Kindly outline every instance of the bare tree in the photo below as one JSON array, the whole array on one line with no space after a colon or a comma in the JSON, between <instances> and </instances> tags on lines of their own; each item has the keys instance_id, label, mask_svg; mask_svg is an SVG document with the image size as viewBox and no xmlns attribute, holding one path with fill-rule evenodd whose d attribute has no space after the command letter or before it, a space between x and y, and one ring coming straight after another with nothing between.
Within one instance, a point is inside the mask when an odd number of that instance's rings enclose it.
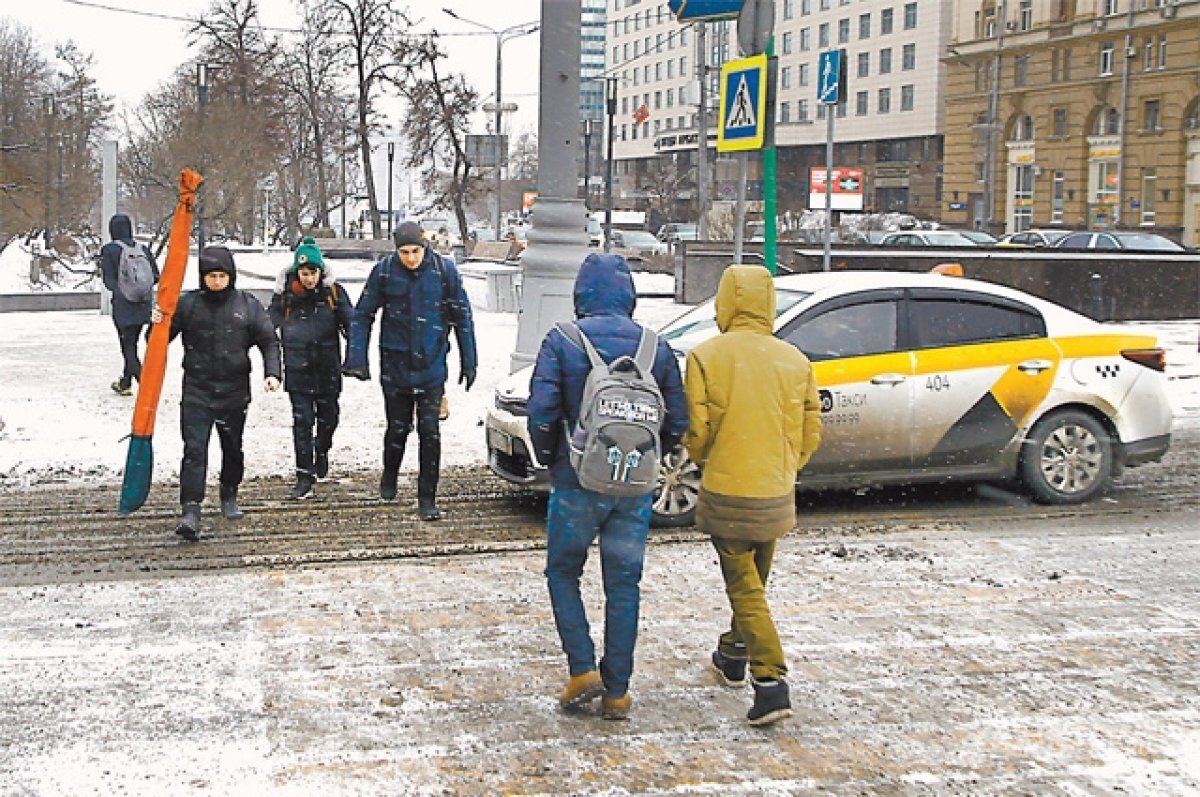
<instances>
[{"instance_id":1,"label":"bare tree","mask_svg":"<svg viewBox=\"0 0 1200 797\"><path fill-rule=\"evenodd\" d=\"M481 191L480 177L472 173L472 165L466 156L465 143L471 114L478 104L478 95L461 74L439 74L439 63L446 55L438 47L436 37L429 37L412 47L413 58L406 79L400 82L400 91L409 104L401 126L408 146L405 166L420 170L422 187L434 205L453 207L461 238L466 241L468 231L466 208L472 197Z\"/></svg>"},{"instance_id":2,"label":"bare tree","mask_svg":"<svg viewBox=\"0 0 1200 797\"><path fill-rule=\"evenodd\" d=\"M51 78L49 66L28 28L0 17L0 245L5 244L14 234L40 225L47 187L42 176L44 160L47 155L43 127L41 98L51 93Z\"/></svg>"},{"instance_id":3,"label":"bare tree","mask_svg":"<svg viewBox=\"0 0 1200 797\"><path fill-rule=\"evenodd\" d=\"M57 100L56 132L58 144L58 195L56 220L62 227L78 230L87 225L100 193L96 188L100 183L98 154L113 106L111 97L100 92L92 75L95 63L94 56L79 50L72 41L56 47L57 58L61 65L55 80L55 93Z\"/></svg>"},{"instance_id":4,"label":"bare tree","mask_svg":"<svg viewBox=\"0 0 1200 797\"><path fill-rule=\"evenodd\" d=\"M377 194L371 163L371 135L379 129L376 104L382 92L388 87L398 85L398 76L411 61L411 43L408 38L411 22L405 14L395 9L390 0L314 0L314 5L335 21L335 36L340 52L350 63L354 85L355 127L372 224L373 237L380 238L382 234Z\"/></svg>"}]
</instances>

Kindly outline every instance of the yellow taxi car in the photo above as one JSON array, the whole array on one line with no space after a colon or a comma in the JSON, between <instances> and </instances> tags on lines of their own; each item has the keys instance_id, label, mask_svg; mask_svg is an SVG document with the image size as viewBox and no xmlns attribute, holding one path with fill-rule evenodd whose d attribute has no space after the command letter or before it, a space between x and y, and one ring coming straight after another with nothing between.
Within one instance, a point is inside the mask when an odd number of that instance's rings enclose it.
<instances>
[{"instance_id":1,"label":"yellow taxi car","mask_svg":"<svg viewBox=\"0 0 1200 797\"><path fill-rule=\"evenodd\" d=\"M824 272L777 277L776 336L797 346L813 361L822 400L823 442L797 481L798 489L835 489L909 483L965 480L1019 483L1038 501L1062 504L1084 502L1098 495L1122 469L1161 459L1170 446L1172 416L1165 385L1165 355L1153 336L1098 322L1031 295L991 283L939 275L893 272ZM528 368L500 385L486 421L490 468L500 477L519 484L545 485L547 472L532 457L523 413L530 375ZM656 526L691 524L699 488L699 471L681 448L666 455L654 505ZM693 346L717 333L712 300L693 308L659 331L682 359Z\"/></svg>"}]
</instances>

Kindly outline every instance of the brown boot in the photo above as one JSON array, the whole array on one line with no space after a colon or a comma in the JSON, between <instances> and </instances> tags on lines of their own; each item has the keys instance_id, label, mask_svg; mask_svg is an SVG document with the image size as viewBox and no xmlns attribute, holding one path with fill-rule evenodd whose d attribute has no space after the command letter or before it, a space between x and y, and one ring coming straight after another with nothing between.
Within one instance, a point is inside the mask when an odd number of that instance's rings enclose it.
<instances>
[{"instance_id":1,"label":"brown boot","mask_svg":"<svg viewBox=\"0 0 1200 797\"><path fill-rule=\"evenodd\" d=\"M559 699L560 705L563 709L577 708L601 696L604 691L604 686L599 674L595 669L581 674L571 677L561 695Z\"/></svg>"},{"instance_id":2,"label":"brown boot","mask_svg":"<svg viewBox=\"0 0 1200 797\"><path fill-rule=\"evenodd\" d=\"M632 702L632 697L628 694L620 697L611 697L605 693L602 699L602 718L608 720L624 720L628 719L629 714Z\"/></svg>"}]
</instances>

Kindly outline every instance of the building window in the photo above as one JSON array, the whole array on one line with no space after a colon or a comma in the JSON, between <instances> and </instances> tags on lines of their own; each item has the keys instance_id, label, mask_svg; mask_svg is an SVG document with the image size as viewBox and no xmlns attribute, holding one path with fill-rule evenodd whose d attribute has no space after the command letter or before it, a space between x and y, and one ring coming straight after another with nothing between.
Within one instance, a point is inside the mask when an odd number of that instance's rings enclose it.
<instances>
[{"instance_id":1,"label":"building window","mask_svg":"<svg viewBox=\"0 0 1200 797\"><path fill-rule=\"evenodd\" d=\"M916 63L916 44L905 44L902 50L902 70L908 71L915 69Z\"/></svg>"},{"instance_id":2,"label":"building window","mask_svg":"<svg viewBox=\"0 0 1200 797\"><path fill-rule=\"evenodd\" d=\"M882 88L878 90L878 105L877 109L878 113L883 114L889 113L891 104L890 89L888 88Z\"/></svg>"},{"instance_id":3,"label":"building window","mask_svg":"<svg viewBox=\"0 0 1200 797\"><path fill-rule=\"evenodd\" d=\"M797 117L798 121L807 121L809 117L809 100L802 99L797 102Z\"/></svg>"},{"instance_id":4,"label":"building window","mask_svg":"<svg viewBox=\"0 0 1200 797\"><path fill-rule=\"evenodd\" d=\"M798 72L798 81L800 86L809 86L810 65L806 63L799 65Z\"/></svg>"},{"instance_id":5,"label":"building window","mask_svg":"<svg viewBox=\"0 0 1200 797\"><path fill-rule=\"evenodd\" d=\"M1052 189L1051 214L1051 222L1056 223L1062 223L1064 215L1064 202L1065 184L1064 171L1057 170L1053 172Z\"/></svg>"},{"instance_id":6,"label":"building window","mask_svg":"<svg viewBox=\"0 0 1200 797\"><path fill-rule=\"evenodd\" d=\"M819 10L824 11L829 10L830 6L830 0L819 0Z\"/></svg>"},{"instance_id":7,"label":"building window","mask_svg":"<svg viewBox=\"0 0 1200 797\"><path fill-rule=\"evenodd\" d=\"M1062 107L1052 109L1052 116L1053 120L1052 124L1053 136L1057 138L1066 138L1068 134L1067 131L1067 109Z\"/></svg>"},{"instance_id":8,"label":"building window","mask_svg":"<svg viewBox=\"0 0 1200 797\"><path fill-rule=\"evenodd\" d=\"M782 54L787 55L792 53L793 47L793 36L792 32L785 32L782 37Z\"/></svg>"},{"instance_id":9,"label":"building window","mask_svg":"<svg viewBox=\"0 0 1200 797\"><path fill-rule=\"evenodd\" d=\"M654 96L654 107L656 110L662 108L662 91L655 91Z\"/></svg>"},{"instance_id":10,"label":"building window","mask_svg":"<svg viewBox=\"0 0 1200 797\"><path fill-rule=\"evenodd\" d=\"M1118 135L1120 124L1120 116L1117 110L1110 106L1102 110L1097 116L1092 135Z\"/></svg>"},{"instance_id":11,"label":"building window","mask_svg":"<svg viewBox=\"0 0 1200 797\"><path fill-rule=\"evenodd\" d=\"M789 20L794 17L795 5L795 0L784 0L783 5L783 20Z\"/></svg>"},{"instance_id":12,"label":"building window","mask_svg":"<svg viewBox=\"0 0 1200 797\"><path fill-rule=\"evenodd\" d=\"M880 15L880 34L883 35L893 33L894 19L893 10L889 8L881 10Z\"/></svg>"},{"instance_id":13,"label":"building window","mask_svg":"<svg viewBox=\"0 0 1200 797\"><path fill-rule=\"evenodd\" d=\"M1158 65L1158 69L1165 69L1167 64L1167 39L1165 35L1160 35L1158 39L1158 48L1159 52Z\"/></svg>"},{"instance_id":14,"label":"building window","mask_svg":"<svg viewBox=\"0 0 1200 797\"><path fill-rule=\"evenodd\" d=\"M1033 0L1020 0L1019 13L1019 29L1026 32L1032 28L1032 10Z\"/></svg>"},{"instance_id":15,"label":"building window","mask_svg":"<svg viewBox=\"0 0 1200 797\"><path fill-rule=\"evenodd\" d=\"M892 52L891 48L886 48L879 51L878 70L879 74L889 74L891 71L892 57Z\"/></svg>"},{"instance_id":16,"label":"building window","mask_svg":"<svg viewBox=\"0 0 1200 797\"><path fill-rule=\"evenodd\" d=\"M856 94L856 116L866 116L869 109L869 92L865 91L858 91Z\"/></svg>"},{"instance_id":17,"label":"building window","mask_svg":"<svg viewBox=\"0 0 1200 797\"><path fill-rule=\"evenodd\" d=\"M837 118L846 118L848 111L848 97L843 95L838 103L836 107Z\"/></svg>"},{"instance_id":18,"label":"building window","mask_svg":"<svg viewBox=\"0 0 1200 797\"><path fill-rule=\"evenodd\" d=\"M1096 203L1112 206L1117 204L1118 194L1118 166L1117 161L1096 161L1097 187L1094 199Z\"/></svg>"},{"instance_id":19,"label":"building window","mask_svg":"<svg viewBox=\"0 0 1200 797\"><path fill-rule=\"evenodd\" d=\"M917 28L917 2L909 2L904 7L904 29L908 30Z\"/></svg>"},{"instance_id":20,"label":"building window","mask_svg":"<svg viewBox=\"0 0 1200 797\"><path fill-rule=\"evenodd\" d=\"M1157 191L1157 182L1156 169L1152 167L1145 167L1142 173L1141 196L1141 223L1145 225L1152 225L1156 223L1156 203L1155 198Z\"/></svg>"},{"instance_id":21,"label":"building window","mask_svg":"<svg viewBox=\"0 0 1200 797\"><path fill-rule=\"evenodd\" d=\"M1027 54L1018 55L1014 60L1014 84L1017 86L1026 86L1028 79L1028 66L1030 56Z\"/></svg>"},{"instance_id":22,"label":"building window","mask_svg":"<svg viewBox=\"0 0 1200 797\"><path fill-rule=\"evenodd\" d=\"M844 18L838 21L838 43L847 43L850 39L850 18Z\"/></svg>"},{"instance_id":23,"label":"building window","mask_svg":"<svg viewBox=\"0 0 1200 797\"><path fill-rule=\"evenodd\" d=\"M861 14L859 17L859 30L858 35L860 39L866 39L870 37L871 23L871 18L870 14Z\"/></svg>"},{"instance_id":24,"label":"building window","mask_svg":"<svg viewBox=\"0 0 1200 797\"><path fill-rule=\"evenodd\" d=\"M913 84L906 84L901 86L901 111L912 111L914 108L915 94L915 88Z\"/></svg>"},{"instance_id":25,"label":"building window","mask_svg":"<svg viewBox=\"0 0 1200 797\"><path fill-rule=\"evenodd\" d=\"M1154 60L1156 49L1153 40L1148 37L1144 40L1143 55L1143 71L1150 71L1154 66Z\"/></svg>"},{"instance_id":26,"label":"building window","mask_svg":"<svg viewBox=\"0 0 1200 797\"><path fill-rule=\"evenodd\" d=\"M1160 101L1156 99L1154 100L1145 100L1143 108L1143 131L1150 132L1160 130Z\"/></svg>"},{"instance_id":27,"label":"building window","mask_svg":"<svg viewBox=\"0 0 1200 797\"><path fill-rule=\"evenodd\" d=\"M818 46L822 48L828 48L830 41L830 27L828 23L823 23L819 25L818 32Z\"/></svg>"},{"instance_id":28,"label":"building window","mask_svg":"<svg viewBox=\"0 0 1200 797\"><path fill-rule=\"evenodd\" d=\"M1029 229L1032 225L1032 220L1034 189L1033 165L1020 165L1015 168L1013 200L1013 210L1014 230L1018 232Z\"/></svg>"},{"instance_id":29,"label":"building window","mask_svg":"<svg viewBox=\"0 0 1200 797\"><path fill-rule=\"evenodd\" d=\"M674 101L675 97L675 89L668 89L666 92L666 106L669 108L673 108L675 103Z\"/></svg>"},{"instance_id":30,"label":"building window","mask_svg":"<svg viewBox=\"0 0 1200 797\"><path fill-rule=\"evenodd\" d=\"M811 29L806 27L800 30L800 51L807 51L811 49Z\"/></svg>"},{"instance_id":31,"label":"building window","mask_svg":"<svg viewBox=\"0 0 1200 797\"><path fill-rule=\"evenodd\" d=\"M869 76L870 55L869 52L860 52L857 57L857 76L861 78Z\"/></svg>"},{"instance_id":32,"label":"building window","mask_svg":"<svg viewBox=\"0 0 1200 797\"><path fill-rule=\"evenodd\" d=\"M790 103L785 101L779 104L779 109L778 122L782 124L790 123Z\"/></svg>"},{"instance_id":33,"label":"building window","mask_svg":"<svg viewBox=\"0 0 1200 797\"><path fill-rule=\"evenodd\" d=\"M1113 73L1114 57L1114 45L1110 42L1106 42L1101 45L1099 56L1099 76L1111 76Z\"/></svg>"},{"instance_id":34,"label":"building window","mask_svg":"<svg viewBox=\"0 0 1200 797\"><path fill-rule=\"evenodd\" d=\"M780 71L780 87L783 89L787 89L791 88L791 67L783 67Z\"/></svg>"},{"instance_id":35,"label":"building window","mask_svg":"<svg viewBox=\"0 0 1200 797\"><path fill-rule=\"evenodd\" d=\"M1023 114L1017 119L1012 132L1012 140L1017 141L1033 141L1035 137L1032 118L1027 114Z\"/></svg>"},{"instance_id":36,"label":"building window","mask_svg":"<svg viewBox=\"0 0 1200 797\"><path fill-rule=\"evenodd\" d=\"M802 15L807 15L811 14L811 0L801 0L801 11Z\"/></svg>"},{"instance_id":37,"label":"building window","mask_svg":"<svg viewBox=\"0 0 1200 797\"><path fill-rule=\"evenodd\" d=\"M1103 0L1103 14L1106 16L1112 16L1119 13L1118 0Z\"/></svg>"}]
</instances>

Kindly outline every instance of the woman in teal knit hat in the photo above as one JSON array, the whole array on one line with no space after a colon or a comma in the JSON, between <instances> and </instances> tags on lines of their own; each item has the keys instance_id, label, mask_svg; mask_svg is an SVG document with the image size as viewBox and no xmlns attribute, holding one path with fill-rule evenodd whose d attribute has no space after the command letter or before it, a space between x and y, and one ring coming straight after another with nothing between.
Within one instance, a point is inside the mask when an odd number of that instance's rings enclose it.
<instances>
[{"instance_id":1,"label":"woman in teal knit hat","mask_svg":"<svg viewBox=\"0 0 1200 797\"><path fill-rule=\"evenodd\" d=\"M322 254L314 239L306 236L295 251L292 265L280 276L269 310L272 319L279 331L283 349L284 385L292 404L294 449L296 461L296 483L287 497L301 500L311 495L314 483L328 474L328 455L339 419L339 398L342 387L341 365L342 357L341 338L348 335L352 314L352 307L345 293L327 272Z\"/></svg>"}]
</instances>

